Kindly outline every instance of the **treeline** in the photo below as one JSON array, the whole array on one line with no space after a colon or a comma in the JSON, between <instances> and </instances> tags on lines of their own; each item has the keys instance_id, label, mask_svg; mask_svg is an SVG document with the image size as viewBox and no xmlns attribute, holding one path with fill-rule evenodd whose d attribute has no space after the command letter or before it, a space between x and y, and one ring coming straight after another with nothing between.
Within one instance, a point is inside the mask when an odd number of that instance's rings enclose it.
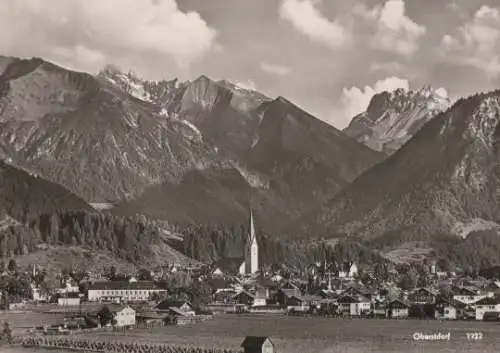
<instances>
[{"instance_id":1,"label":"treeline","mask_svg":"<svg viewBox=\"0 0 500 353\"><path fill-rule=\"evenodd\" d=\"M433 256L438 259L444 264L446 264L447 270L459 269L467 274L476 275L481 271L486 269L493 268L500 265L500 236L496 230L485 230L471 233L466 239L459 239L455 236L444 237L434 243L434 251Z\"/></svg>"},{"instance_id":2,"label":"treeline","mask_svg":"<svg viewBox=\"0 0 500 353\"><path fill-rule=\"evenodd\" d=\"M248 230L243 226L201 225L186 228L180 232L183 236L182 251L185 255L205 263L210 263L221 258L228 258L243 257L248 234ZM301 257L296 247L264 234L257 237L261 261L267 264L282 263L288 263L291 261L300 261Z\"/></svg>"},{"instance_id":3,"label":"treeline","mask_svg":"<svg viewBox=\"0 0 500 353\"><path fill-rule=\"evenodd\" d=\"M151 245L162 240L158 228L135 219L114 216L95 212L77 211L61 214L41 215L32 220L25 226L15 226L9 227L3 231L0 237L0 256L6 258L26 253L35 250L38 243L45 243L51 245L68 245L83 246L110 252L123 259L134 263L138 263L152 255Z\"/></svg>"},{"instance_id":4,"label":"treeline","mask_svg":"<svg viewBox=\"0 0 500 353\"><path fill-rule=\"evenodd\" d=\"M260 233L258 237L260 260L264 265L270 266L283 264L303 269L313 263L327 263L340 265L346 262L354 262L361 264L370 265L388 262L378 252L373 251L356 241L352 241L347 239L334 244L326 242L303 244L288 242L275 237ZM204 225L184 229L180 232L183 236L182 249L178 249L186 255L205 263L210 263L221 258L228 258L243 257L248 230L245 226L235 227L227 227L220 225Z\"/></svg>"},{"instance_id":5,"label":"treeline","mask_svg":"<svg viewBox=\"0 0 500 353\"><path fill-rule=\"evenodd\" d=\"M44 213L52 213L63 212L67 210L81 210L90 211L91 207L81 198L73 194L61 186L57 184L36 176L31 175L25 171L11 166L0 160L0 207L6 213L15 219L24 223Z\"/></svg>"}]
</instances>

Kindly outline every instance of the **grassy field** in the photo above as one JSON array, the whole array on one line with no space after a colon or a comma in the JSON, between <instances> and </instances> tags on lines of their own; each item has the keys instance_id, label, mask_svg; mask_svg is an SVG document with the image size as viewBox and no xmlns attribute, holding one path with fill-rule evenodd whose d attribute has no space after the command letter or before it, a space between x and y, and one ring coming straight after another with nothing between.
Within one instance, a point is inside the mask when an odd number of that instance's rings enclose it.
<instances>
[{"instance_id":1,"label":"grassy field","mask_svg":"<svg viewBox=\"0 0 500 353\"><path fill-rule=\"evenodd\" d=\"M172 326L149 330L136 330L125 333L95 333L84 337L104 341L109 340L158 343L204 347L237 348L246 335L268 335L277 344L279 353L349 353L368 352L372 353L391 352L497 352L500 345L500 323L466 322L448 322L417 320L337 319L257 316L247 317L227 316L190 326L180 327ZM451 332L451 341L428 342L414 341L411 336L417 331L426 334ZM468 341L466 336L468 332L481 332L484 339L477 341ZM7 353L18 353L22 350L13 351Z\"/></svg>"},{"instance_id":2,"label":"grassy field","mask_svg":"<svg viewBox=\"0 0 500 353\"><path fill-rule=\"evenodd\" d=\"M30 312L0 311L0 325L3 325L6 321L10 325L15 335L19 335L25 333L29 329L31 329L37 326L59 324L64 322L64 313L52 313ZM3 348L0 348L0 353L4 353Z\"/></svg>"}]
</instances>

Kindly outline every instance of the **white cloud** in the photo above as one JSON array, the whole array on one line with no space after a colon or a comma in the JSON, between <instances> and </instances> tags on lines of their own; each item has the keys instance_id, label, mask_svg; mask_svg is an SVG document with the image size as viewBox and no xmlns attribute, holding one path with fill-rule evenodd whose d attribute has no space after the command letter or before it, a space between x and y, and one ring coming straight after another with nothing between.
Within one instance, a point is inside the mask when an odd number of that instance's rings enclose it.
<instances>
[{"instance_id":1,"label":"white cloud","mask_svg":"<svg viewBox=\"0 0 500 353\"><path fill-rule=\"evenodd\" d=\"M454 35L446 34L442 39L443 56L447 60L453 60L461 64L475 67L485 72L491 77L495 77L500 76L500 9L490 7L485 5L479 9L471 20L460 27Z\"/></svg>"},{"instance_id":2,"label":"white cloud","mask_svg":"<svg viewBox=\"0 0 500 353\"><path fill-rule=\"evenodd\" d=\"M402 0L389 0L383 5L376 6L370 9L361 4L356 5L353 10L353 14L375 24L375 34L370 45L376 49L389 52L393 52L405 56L411 56L418 50L421 37L425 35L427 31L426 27L418 24L406 15L405 2Z\"/></svg>"},{"instance_id":3,"label":"white cloud","mask_svg":"<svg viewBox=\"0 0 500 353\"><path fill-rule=\"evenodd\" d=\"M447 3L446 7L453 11L460 11L460 7L456 1L453 0L448 3Z\"/></svg>"},{"instance_id":4,"label":"white cloud","mask_svg":"<svg viewBox=\"0 0 500 353\"><path fill-rule=\"evenodd\" d=\"M384 62L378 63L380 62L375 62L370 64L369 71L370 73L383 72L393 73L397 71L401 71L403 67L400 63L396 62Z\"/></svg>"},{"instance_id":5,"label":"white cloud","mask_svg":"<svg viewBox=\"0 0 500 353\"><path fill-rule=\"evenodd\" d=\"M343 47L351 42L351 32L346 28L337 20L330 20L321 13L317 6L322 0L284 0L280 8L280 17L293 25L295 29L304 34L312 41L325 45L332 48L336 48Z\"/></svg>"},{"instance_id":6,"label":"white cloud","mask_svg":"<svg viewBox=\"0 0 500 353\"><path fill-rule=\"evenodd\" d=\"M435 94L436 94L441 97L447 99L445 98L449 98L449 96L448 92L445 88L441 87L442 88L438 88L435 92Z\"/></svg>"},{"instance_id":7,"label":"white cloud","mask_svg":"<svg viewBox=\"0 0 500 353\"><path fill-rule=\"evenodd\" d=\"M265 71L264 72L280 76L284 76L288 75L291 71L291 68L279 65L271 64L263 62L261 62L260 65L261 70Z\"/></svg>"},{"instance_id":8,"label":"white cloud","mask_svg":"<svg viewBox=\"0 0 500 353\"><path fill-rule=\"evenodd\" d=\"M373 86L366 86L363 88L354 87L348 88L344 88L341 94L339 108L335 109L333 119L333 123L337 128L342 129L346 127L352 119L352 118L366 110L371 100L374 95L386 91L391 92L400 88L405 90L409 90L409 84L408 80L392 76L376 82Z\"/></svg>"},{"instance_id":9,"label":"white cloud","mask_svg":"<svg viewBox=\"0 0 500 353\"><path fill-rule=\"evenodd\" d=\"M192 12L185 13L180 11L175 0L101 0L97 1L77 0L17 0L5 2L0 9L0 52L10 55L46 57L54 61L75 62L82 70L95 71L102 62L114 63L127 57L146 58L153 56L169 59L180 66L189 64L211 51L216 45L217 32L208 26L198 13Z\"/></svg>"}]
</instances>

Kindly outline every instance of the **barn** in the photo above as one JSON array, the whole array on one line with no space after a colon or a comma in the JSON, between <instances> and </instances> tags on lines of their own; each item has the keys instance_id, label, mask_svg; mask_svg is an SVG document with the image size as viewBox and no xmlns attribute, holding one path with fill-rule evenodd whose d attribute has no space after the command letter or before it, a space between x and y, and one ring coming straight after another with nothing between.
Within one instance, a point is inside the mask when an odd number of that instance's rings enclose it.
<instances>
[{"instance_id":1,"label":"barn","mask_svg":"<svg viewBox=\"0 0 500 353\"><path fill-rule=\"evenodd\" d=\"M244 350L244 353L276 353L277 351L275 348L274 344L269 337L261 336L247 336L242 343L241 346Z\"/></svg>"}]
</instances>

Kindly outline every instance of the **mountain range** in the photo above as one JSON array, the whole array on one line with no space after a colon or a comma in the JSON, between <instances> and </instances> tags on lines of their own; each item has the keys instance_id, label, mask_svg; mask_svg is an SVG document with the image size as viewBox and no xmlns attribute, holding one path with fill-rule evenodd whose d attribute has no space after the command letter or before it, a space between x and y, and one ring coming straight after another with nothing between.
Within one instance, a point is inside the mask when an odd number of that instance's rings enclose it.
<instances>
[{"instance_id":1,"label":"mountain range","mask_svg":"<svg viewBox=\"0 0 500 353\"><path fill-rule=\"evenodd\" d=\"M367 171L330 200L295 223L289 230L297 230L297 235L313 234L324 237L353 237L389 246L415 241L429 241L443 236L463 239L476 232L487 230L497 232L500 226L499 199L500 184L498 164L499 160L500 116L500 90L461 99L448 110L438 115L419 130L412 139L384 161Z\"/></svg>"},{"instance_id":2,"label":"mountain range","mask_svg":"<svg viewBox=\"0 0 500 353\"><path fill-rule=\"evenodd\" d=\"M453 103L430 87L412 91L381 92L373 97L366 112L356 116L345 130L341 131L313 116L283 97L272 98L224 80L213 80L205 75L191 81L148 81L110 66L96 75L71 71L39 58L27 59L0 57L0 154L6 188L0 187L4 229L11 224L34 231L33 242L102 248L130 262L137 262L141 255L131 248L148 238L139 248L150 256L159 249L179 259L183 256L169 247L173 229L210 224L234 226L247 222L249 208L253 209L260 230L284 240L336 239L353 238L392 248L411 241L425 241L441 235L463 239L476 230L496 229L499 221L496 196L498 182L496 138L499 115L499 92L483 93ZM90 206L99 203L113 206L109 211L99 211ZM99 231L91 231L91 224L99 225ZM28 190L35 196L23 199ZM70 235L72 228L81 229Z\"/></svg>"},{"instance_id":3,"label":"mountain range","mask_svg":"<svg viewBox=\"0 0 500 353\"><path fill-rule=\"evenodd\" d=\"M7 160L20 167L35 171L48 180L58 183L90 203L119 202L115 213L123 215L143 214L161 218L172 223L224 222L230 220L237 222L246 219L250 200L266 226L273 228L333 195L362 172L380 160L382 156L303 111L284 98L270 99L257 92L243 89L226 81L213 81L204 75L191 82L164 81L156 82L141 81L132 74L123 74L112 68L107 68L97 76L69 71L40 59L26 60L7 58L2 66L0 104L0 149Z\"/></svg>"}]
</instances>

